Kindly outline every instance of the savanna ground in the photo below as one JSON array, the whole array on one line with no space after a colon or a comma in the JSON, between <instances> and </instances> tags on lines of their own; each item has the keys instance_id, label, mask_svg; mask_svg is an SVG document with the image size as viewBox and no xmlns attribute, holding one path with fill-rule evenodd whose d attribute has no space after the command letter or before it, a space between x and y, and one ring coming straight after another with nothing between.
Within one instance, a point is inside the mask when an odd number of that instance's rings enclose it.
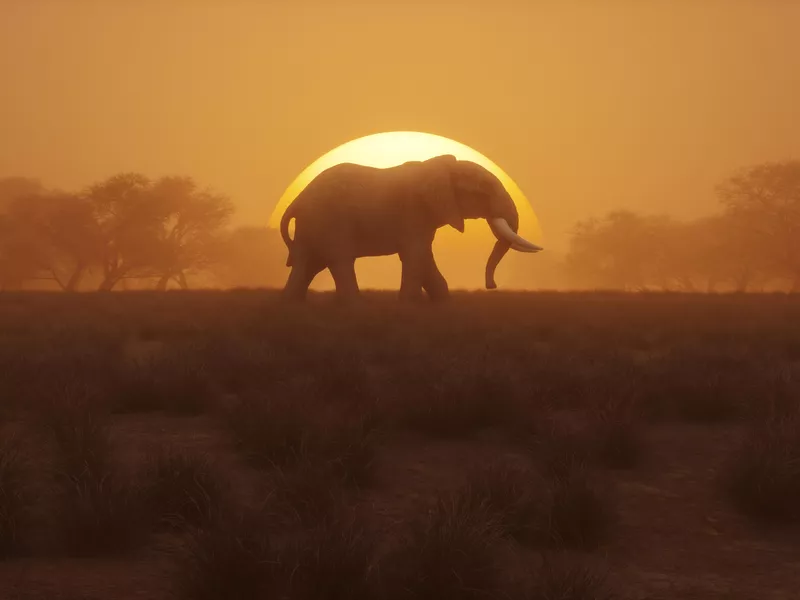
<instances>
[{"instance_id":1,"label":"savanna ground","mask_svg":"<svg viewBox=\"0 0 800 600\"><path fill-rule=\"evenodd\" d=\"M0 301L0 599L251 599L493 598L559 600L717 598L766 600L797 597L800 581L800 302L797 296L563 293L456 293L448 305L401 306L393 294L371 293L357 309L337 306L328 295L313 295L306 307L283 307L271 291L59 294L8 293Z\"/></svg>"}]
</instances>

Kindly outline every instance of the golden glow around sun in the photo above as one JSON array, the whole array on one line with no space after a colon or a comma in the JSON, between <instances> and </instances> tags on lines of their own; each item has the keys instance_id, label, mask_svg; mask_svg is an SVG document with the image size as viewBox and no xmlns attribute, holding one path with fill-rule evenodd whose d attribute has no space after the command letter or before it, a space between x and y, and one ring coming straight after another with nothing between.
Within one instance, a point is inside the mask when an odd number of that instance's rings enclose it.
<instances>
[{"instance_id":1,"label":"golden glow around sun","mask_svg":"<svg viewBox=\"0 0 800 600\"><path fill-rule=\"evenodd\" d=\"M353 163L380 168L392 167L408 161L423 160L449 153L461 160L468 160L479 164L498 177L514 201L520 216L520 235L541 245L541 233L538 220L531 206L516 183L496 164L472 148L448 138L421 132L398 131L375 134L353 140L335 148L316 160L300 173L288 187L278 202L268 222L269 227L278 228L284 211L294 198L318 175L325 170L340 163ZM450 239L452 234L461 235L453 229L443 236L444 230L440 230L437 240L441 237ZM488 226L484 223L485 232L480 238L491 237ZM475 229L468 220L466 228Z\"/></svg>"}]
</instances>

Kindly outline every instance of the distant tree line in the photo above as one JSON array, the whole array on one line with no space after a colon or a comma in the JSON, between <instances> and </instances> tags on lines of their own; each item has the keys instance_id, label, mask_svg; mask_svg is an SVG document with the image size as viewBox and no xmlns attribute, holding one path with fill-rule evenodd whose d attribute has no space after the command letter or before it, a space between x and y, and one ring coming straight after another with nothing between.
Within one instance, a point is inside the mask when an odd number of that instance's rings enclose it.
<instances>
[{"instance_id":1,"label":"distant tree line","mask_svg":"<svg viewBox=\"0 0 800 600\"><path fill-rule=\"evenodd\" d=\"M234 210L232 202L226 196L201 188L190 177L164 177L153 181L137 173L125 173L108 178L77 193L46 189L38 180L19 177L0 179L0 291L34 287L66 290L93 289L105 291L121 288L146 287L164 290L170 285L187 288L191 279L215 286L260 285L269 271L275 272L283 245L278 234L264 228L239 228L231 230L228 226Z\"/></svg>"},{"instance_id":2,"label":"distant tree line","mask_svg":"<svg viewBox=\"0 0 800 600\"><path fill-rule=\"evenodd\" d=\"M191 177L165 177L153 180L137 173L122 173L73 193L48 189L36 180L19 177L0 178L0 290L42 288L66 290L151 288L163 290L171 286L248 287L281 286L286 275L285 248L278 232L264 227L229 227L235 209L229 197L200 187ZM630 211L614 211L602 217L577 222L565 258L557 263L558 278L549 282L555 287L634 290L737 291L772 288L800 292L800 160L761 164L741 170L716 187L721 209L718 214L684 222L665 215L645 215ZM538 287L535 274L520 266L517 280Z\"/></svg>"},{"instance_id":3,"label":"distant tree line","mask_svg":"<svg viewBox=\"0 0 800 600\"><path fill-rule=\"evenodd\" d=\"M766 163L743 169L716 187L716 194L722 207L718 214L691 221L680 221L664 215L644 215L629 211L614 211L599 219L580 221L574 229L564 267L573 284L580 287L638 290L653 289L691 291L743 291L769 289L800 292L800 160Z\"/></svg>"}]
</instances>

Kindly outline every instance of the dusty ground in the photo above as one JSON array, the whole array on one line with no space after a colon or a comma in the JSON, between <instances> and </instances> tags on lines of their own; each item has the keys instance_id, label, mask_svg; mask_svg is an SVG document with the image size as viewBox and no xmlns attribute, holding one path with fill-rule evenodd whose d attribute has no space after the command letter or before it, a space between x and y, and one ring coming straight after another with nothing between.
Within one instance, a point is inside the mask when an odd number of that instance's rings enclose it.
<instances>
[{"instance_id":1,"label":"dusty ground","mask_svg":"<svg viewBox=\"0 0 800 600\"><path fill-rule=\"evenodd\" d=\"M800 351L800 299L782 296L644 296L560 294L456 295L450 307L398 307L390 296L374 295L360 312L331 307L327 298L314 297L309 307L286 309L276 305L273 295L243 292L226 294L9 295L0 299L0 326L4 432L17 432L35 473L44 471L56 452L37 427L35 415L77 381L90 383L108 378L106 361L163 355L165 348L193 349L192 357L221 384L214 386L213 406L265 387L274 395L273 380L313 375L342 356L357 356L362 379L357 394L389 404L428 403L430 391L441 379L473 385L467 370L479 365L489 373L487 394L514 394L537 416L565 412L578 420L600 402L632 398L643 407L636 425L643 443L641 462L630 469L597 468L600 485L607 487L618 514L610 536L597 550L575 554L607 573L618 596L633 599L790 599L800 590L800 533L794 525L767 527L736 511L717 481L746 430L767 409L775 395L795 397ZM506 427L494 426L444 435L417 427L389 428L377 445L375 482L353 493L350 501L376 536L389 541L429 508L438 493L463 484L474 465L499 459L530 463L530 452ZM131 555L118 558L71 558L41 550L0 560L0 599L170 599L172 563L158 534ZM266 492L265 471L246 462L213 408L190 414L136 409L111 411L108 423L119 469L135 469L149 451L165 442L211 456L234 487L239 503L256 506ZM537 562L538 550L515 544L506 550L510 580ZM315 402L325 403L324 390L333 395L342 391L329 383L316 389ZM428 364L444 365L446 376L421 374ZM113 387L99 386L104 399L113 403ZM732 414L717 408L726 403L736 407ZM710 402L710 413L691 409Z\"/></svg>"}]
</instances>

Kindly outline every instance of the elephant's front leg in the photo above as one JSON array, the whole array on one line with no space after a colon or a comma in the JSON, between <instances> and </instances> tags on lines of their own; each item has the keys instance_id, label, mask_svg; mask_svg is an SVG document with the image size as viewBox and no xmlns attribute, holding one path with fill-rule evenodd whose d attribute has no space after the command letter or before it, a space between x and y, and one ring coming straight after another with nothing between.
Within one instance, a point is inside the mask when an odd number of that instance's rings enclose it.
<instances>
[{"instance_id":1,"label":"elephant's front leg","mask_svg":"<svg viewBox=\"0 0 800 600\"><path fill-rule=\"evenodd\" d=\"M401 282L399 296L401 300L408 301L418 301L423 299L423 286L429 266L429 254L432 261L432 253L429 249L414 247L400 253L400 258L402 263Z\"/></svg>"},{"instance_id":2,"label":"elephant's front leg","mask_svg":"<svg viewBox=\"0 0 800 600\"><path fill-rule=\"evenodd\" d=\"M439 301L446 300L449 296L449 290L447 282L439 270L431 253L430 261L425 273L422 284L423 288L432 301Z\"/></svg>"}]
</instances>

